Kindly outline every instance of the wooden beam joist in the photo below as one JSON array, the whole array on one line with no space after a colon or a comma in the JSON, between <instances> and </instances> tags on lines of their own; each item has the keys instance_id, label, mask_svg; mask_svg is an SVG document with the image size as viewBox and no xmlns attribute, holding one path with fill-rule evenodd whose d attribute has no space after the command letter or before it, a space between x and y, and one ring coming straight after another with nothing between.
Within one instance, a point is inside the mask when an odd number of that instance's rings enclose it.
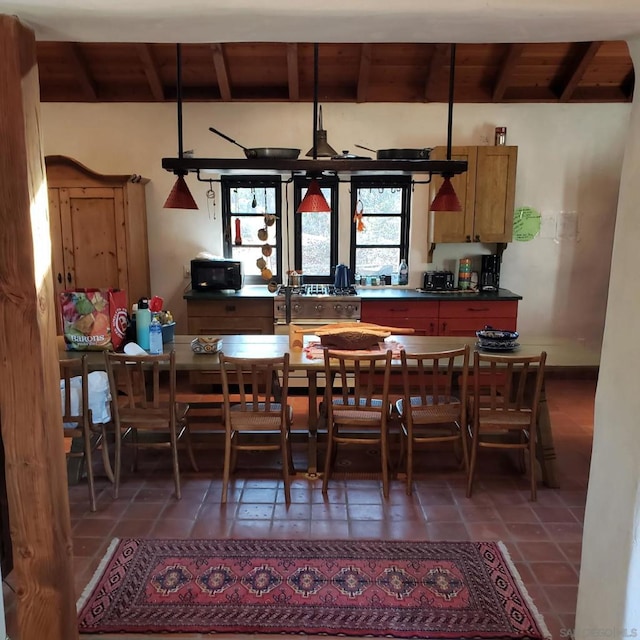
<instances>
[{"instance_id":1,"label":"wooden beam joist","mask_svg":"<svg viewBox=\"0 0 640 640\"><path fill-rule=\"evenodd\" d=\"M226 60L222 44L216 43L211 45L211 49L213 54L213 58L221 99L225 101L231 101L232 99Z\"/></svg>"},{"instance_id":2,"label":"wooden beam joist","mask_svg":"<svg viewBox=\"0 0 640 640\"><path fill-rule=\"evenodd\" d=\"M136 46L139 57L153 97L157 101L165 101L164 87L160 76L157 63L153 55L151 48L149 44L137 44Z\"/></svg>"},{"instance_id":3,"label":"wooden beam joist","mask_svg":"<svg viewBox=\"0 0 640 640\"><path fill-rule=\"evenodd\" d=\"M431 101L431 96L433 96L435 90L450 59L450 44L436 44L431 58L428 65L425 83L424 97L427 102Z\"/></svg>"},{"instance_id":4,"label":"wooden beam joist","mask_svg":"<svg viewBox=\"0 0 640 640\"><path fill-rule=\"evenodd\" d=\"M503 60L497 76L495 85L493 91L492 98L493 102L498 102L502 100L511 79L524 50L524 44L519 43L515 43L509 45L505 56Z\"/></svg>"},{"instance_id":5,"label":"wooden beam joist","mask_svg":"<svg viewBox=\"0 0 640 640\"><path fill-rule=\"evenodd\" d=\"M70 43L64 43L66 50L66 54L69 61L74 76L78 82L86 99L94 102L98 100L98 93L97 86L87 62L81 50L81 46L77 43Z\"/></svg>"},{"instance_id":6,"label":"wooden beam joist","mask_svg":"<svg viewBox=\"0 0 640 640\"><path fill-rule=\"evenodd\" d=\"M597 53L603 42L596 41L584 44L580 55L576 58L574 66L563 87L559 94L559 98L560 102L568 102L571 98L574 92L578 86L588 67Z\"/></svg>"},{"instance_id":7,"label":"wooden beam joist","mask_svg":"<svg viewBox=\"0 0 640 640\"><path fill-rule=\"evenodd\" d=\"M364 43L361 48L361 52L359 70L357 89L357 103L367 102L370 79L372 56L372 46L368 43Z\"/></svg>"},{"instance_id":8,"label":"wooden beam joist","mask_svg":"<svg viewBox=\"0 0 640 640\"><path fill-rule=\"evenodd\" d=\"M299 101L300 97L299 76L298 49L298 45L294 43L289 43L286 48L287 56L288 93L289 95L289 99L293 101Z\"/></svg>"}]
</instances>

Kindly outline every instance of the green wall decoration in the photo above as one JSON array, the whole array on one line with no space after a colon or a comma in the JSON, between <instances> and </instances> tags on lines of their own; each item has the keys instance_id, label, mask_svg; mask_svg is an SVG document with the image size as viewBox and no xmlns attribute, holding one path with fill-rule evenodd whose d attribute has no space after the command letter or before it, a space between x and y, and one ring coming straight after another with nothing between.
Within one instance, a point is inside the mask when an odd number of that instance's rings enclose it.
<instances>
[{"instance_id":1,"label":"green wall decoration","mask_svg":"<svg viewBox=\"0 0 640 640\"><path fill-rule=\"evenodd\" d=\"M519 207L514 211L513 228L513 240L523 242L532 240L540 233L541 223L541 213L530 207Z\"/></svg>"}]
</instances>

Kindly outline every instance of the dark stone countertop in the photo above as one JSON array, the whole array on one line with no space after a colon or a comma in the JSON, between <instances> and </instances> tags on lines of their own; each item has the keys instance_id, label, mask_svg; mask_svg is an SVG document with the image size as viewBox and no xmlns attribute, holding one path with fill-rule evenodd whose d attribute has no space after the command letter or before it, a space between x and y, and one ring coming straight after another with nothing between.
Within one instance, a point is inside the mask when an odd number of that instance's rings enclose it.
<instances>
[{"instance_id":1,"label":"dark stone countertop","mask_svg":"<svg viewBox=\"0 0 640 640\"><path fill-rule=\"evenodd\" d=\"M381 286L377 287L356 287L357 293L363 300L412 300L465 302L474 300L491 301L506 301L521 300L522 296L502 288L495 292L470 293L454 292L426 292L420 289L389 286ZM187 300L215 300L235 298L271 298L275 296L267 290L266 285L246 285L240 291L229 290L219 291L201 292L190 289L183 294L183 298Z\"/></svg>"}]
</instances>

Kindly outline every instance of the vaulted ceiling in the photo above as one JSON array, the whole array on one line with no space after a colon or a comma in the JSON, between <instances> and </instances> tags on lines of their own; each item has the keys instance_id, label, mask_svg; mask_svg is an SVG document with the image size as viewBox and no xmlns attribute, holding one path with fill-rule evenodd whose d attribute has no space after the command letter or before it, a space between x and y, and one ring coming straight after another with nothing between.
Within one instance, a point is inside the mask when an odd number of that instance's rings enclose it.
<instances>
[{"instance_id":1,"label":"vaulted ceiling","mask_svg":"<svg viewBox=\"0 0 640 640\"><path fill-rule=\"evenodd\" d=\"M461 43L457 45L455 72L455 102L626 102L632 99L635 77L626 42L617 41L504 43L500 44ZM161 102L176 100L176 45L168 43L78 42L38 41L37 46L42 102ZM319 48L318 93L321 102L446 102L448 98L450 51L449 44L404 42L320 43ZM313 97L313 45L309 43L226 43L182 44L182 84L184 101L311 101Z\"/></svg>"}]
</instances>

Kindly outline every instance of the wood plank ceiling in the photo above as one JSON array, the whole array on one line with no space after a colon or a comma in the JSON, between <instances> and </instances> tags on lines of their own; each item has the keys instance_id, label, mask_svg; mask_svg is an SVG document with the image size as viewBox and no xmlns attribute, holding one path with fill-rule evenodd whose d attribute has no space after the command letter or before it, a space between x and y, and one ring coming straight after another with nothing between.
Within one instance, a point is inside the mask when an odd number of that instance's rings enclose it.
<instances>
[{"instance_id":1,"label":"wood plank ceiling","mask_svg":"<svg viewBox=\"0 0 640 640\"><path fill-rule=\"evenodd\" d=\"M626 41L609 42L502 44L457 44L455 101L472 103L487 102L626 102L632 99L635 77ZM161 102L176 100L176 46L170 44L41 42L37 46L42 102ZM447 44L382 43L319 44L318 98L324 102L446 102L448 98L450 48ZM313 97L313 45L306 43L214 43L182 45L182 84L184 101L311 101Z\"/></svg>"}]
</instances>

